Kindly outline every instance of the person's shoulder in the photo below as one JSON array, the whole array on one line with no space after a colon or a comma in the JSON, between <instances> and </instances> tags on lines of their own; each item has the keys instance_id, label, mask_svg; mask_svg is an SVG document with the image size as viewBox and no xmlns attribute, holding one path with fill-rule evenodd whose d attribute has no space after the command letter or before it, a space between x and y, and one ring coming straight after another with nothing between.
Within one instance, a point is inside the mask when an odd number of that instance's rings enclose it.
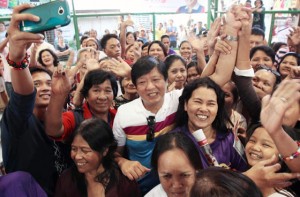
<instances>
[{"instance_id":1,"label":"person's shoulder","mask_svg":"<svg viewBox=\"0 0 300 197\"><path fill-rule=\"evenodd\" d=\"M181 6L177 9L177 13L186 13L186 9L184 8L187 6Z\"/></svg>"},{"instance_id":2,"label":"person's shoulder","mask_svg":"<svg viewBox=\"0 0 300 197\"><path fill-rule=\"evenodd\" d=\"M158 197L156 196L163 197L167 197L167 194L166 193L162 187L162 185L160 184L158 185L148 192L145 196L146 197Z\"/></svg>"},{"instance_id":3,"label":"person's shoulder","mask_svg":"<svg viewBox=\"0 0 300 197\"><path fill-rule=\"evenodd\" d=\"M135 99L129 102L122 105L118 108L118 112L120 111L124 111L125 109L125 111L130 109L134 109L134 108L138 107L141 102L141 98L136 98L138 99Z\"/></svg>"}]
</instances>

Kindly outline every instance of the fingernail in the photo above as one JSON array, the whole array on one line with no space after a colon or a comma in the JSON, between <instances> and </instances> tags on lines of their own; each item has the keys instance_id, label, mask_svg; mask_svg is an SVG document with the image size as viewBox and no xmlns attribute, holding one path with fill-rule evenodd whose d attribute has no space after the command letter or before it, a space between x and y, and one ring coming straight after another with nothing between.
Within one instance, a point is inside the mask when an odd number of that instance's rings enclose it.
<instances>
[{"instance_id":1,"label":"fingernail","mask_svg":"<svg viewBox=\"0 0 300 197\"><path fill-rule=\"evenodd\" d=\"M40 17L36 16L34 16L34 20L39 21L40 19Z\"/></svg>"}]
</instances>

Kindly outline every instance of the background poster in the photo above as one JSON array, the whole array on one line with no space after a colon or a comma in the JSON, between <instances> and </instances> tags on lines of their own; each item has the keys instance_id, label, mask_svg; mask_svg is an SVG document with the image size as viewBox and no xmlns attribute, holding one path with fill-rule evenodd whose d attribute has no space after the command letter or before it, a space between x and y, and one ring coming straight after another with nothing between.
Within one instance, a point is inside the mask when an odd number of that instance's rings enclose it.
<instances>
[{"instance_id":1,"label":"background poster","mask_svg":"<svg viewBox=\"0 0 300 197\"><path fill-rule=\"evenodd\" d=\"M8 0L0 0L0 8L7 8L8 6Z\"/></svg>"}]
</instances>

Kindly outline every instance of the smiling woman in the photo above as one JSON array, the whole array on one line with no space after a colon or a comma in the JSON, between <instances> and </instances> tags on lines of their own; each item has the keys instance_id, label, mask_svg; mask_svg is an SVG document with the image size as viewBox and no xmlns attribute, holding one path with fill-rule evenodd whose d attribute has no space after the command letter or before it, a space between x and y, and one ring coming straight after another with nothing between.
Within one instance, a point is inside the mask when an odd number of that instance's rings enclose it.
<instances>
[{"instance_id":1,"label":"smiling woman","mask_svg":"<svg viewBox=\"0 0 300 197\"><path fill-rule=\"evenodd\" d=\"M241 171L246 170L247 166L243 158L243 156L238 153L233 146L234 140L234 134L228 129L226 125L231 123L225 107L225 97L224 93L216 83L209 78L201 78L193 81L186 85L180 98L175 121L177 125L173 132L181 132L193 140L198 149L198 152L202 160L203 167L206 168L210 165L209 161L205 158L204 154L200 148L197 141L193 135L195 131L202 129L212 150L213 155L215 156L219 164L231 168Z\"/></svg>"},{"instance_id":2,"label":"smiling woman","mask_svg":"<svg viewBox=\"0 0 300 197\"><path fill-rule=\"evenodd\" d=\"M75 136L71 146L71 157L73 160L75 165L70 169L65 171L60 178L57 184L55 197L62 197L97 196L116 197L120 196L125 197L136 196L140 196L137 184L133 181L128 180L125 176L122 175L114 161L114 155L117 144L113 136L112 130L107 123L100 119L90 119L83 122L75 133Z\"/></svg>"},{"instance_id":3,"label":"smiling woman","mask_svg":"<svg viewBox=\"0 0 300 197\"><path fill-rule=\"evenodd\" d=\"M54 71L54 67L58 66L59 63L57 55L50 49L44 49L40 51L38 57L38 61L42 66L46 68L52 72Z\"/></svg>"}]
</instances>

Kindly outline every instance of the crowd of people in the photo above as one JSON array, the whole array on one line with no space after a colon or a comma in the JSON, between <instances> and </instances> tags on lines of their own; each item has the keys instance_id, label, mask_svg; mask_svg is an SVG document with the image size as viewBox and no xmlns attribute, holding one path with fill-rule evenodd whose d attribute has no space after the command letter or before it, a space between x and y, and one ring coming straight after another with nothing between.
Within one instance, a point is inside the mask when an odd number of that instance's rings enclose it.
<instances>
[{"instance_id":1,"label":"crowd of people","mask_svg":"<svg viewBox=\"0 0 300 197\"><path fill-rule=\"evenodd\" d=\"M294 27L286 42L274 43L269 47L265 40L264 29L252 25L252 10L242 5L234 5L225 13L226 17L216 19L206 34L192 35L180 43L178 52L172 50L172 46L176 46L171 34L162 34L159 40L141 44L132 33L125 31L133 22L129 19L120 23L120 35L106 33L100 41L91 36L82 36L80 49L74 62L74 52L70 53L67 61L60 61L58 55L44 39L44 35L20 31L18 24L23 20L39 21L39 16L20 14L21 10L29 8L27 3L14 8L6 38L0 44L0 74L6 79L0 81L0 94L4 105L1 109L1 140L3 163L0 179L0 194L4 196L56 196L60 197L75 196L169 196L195 197L214 196L300 196L300 133L299 129L300 111L300 27ZM58 37L58 46L65 46L63 38ZM9 78L3 72L3 67Z\"/></svg>"}]
</instances>

